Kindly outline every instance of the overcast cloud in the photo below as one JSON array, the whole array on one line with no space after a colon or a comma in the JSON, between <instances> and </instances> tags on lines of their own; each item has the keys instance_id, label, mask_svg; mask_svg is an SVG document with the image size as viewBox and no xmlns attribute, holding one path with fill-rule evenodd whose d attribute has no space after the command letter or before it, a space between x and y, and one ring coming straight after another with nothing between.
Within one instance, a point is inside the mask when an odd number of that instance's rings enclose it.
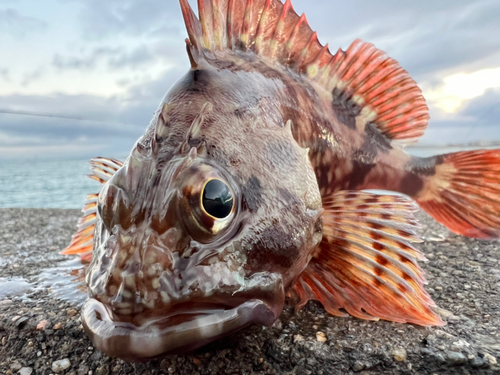
<instances>
[{"instance_id":1,"label":"overcast cloud","mask_svg":"<svg viewBox=\"0 0 500 375\"><path fill-rule=\"evenodd\" d=\"M119 156L127 154L134 142L146 128L156 107L170 86L188 70L189 66L184 47L185 30L177 0L0 0L0 111L11 112L0 114L0 158L38 157ZM500 0L390 0L316 1L294 0L293 4L298 14L306 11L309 22L324 44L328 42L332 50L341 47L345 49L356 37L371 42L399 61L419 83L427 97L432 119L421 144L465 143L471 141L500 141L500 40L499 36ZM28 116L21 113L47 114L66 118Z\"/></svg>"}]
</instances>

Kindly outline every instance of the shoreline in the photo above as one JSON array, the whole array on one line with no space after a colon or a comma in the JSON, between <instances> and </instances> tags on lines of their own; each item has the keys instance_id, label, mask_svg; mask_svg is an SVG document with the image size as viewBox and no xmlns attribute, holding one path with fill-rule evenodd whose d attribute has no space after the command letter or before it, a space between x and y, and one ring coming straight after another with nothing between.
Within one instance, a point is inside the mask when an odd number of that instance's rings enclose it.
<instances>
[{"instance_id":1,"label":"shoreline","mask_svg":"<svg viewBox=\"0 0 500 375\"><path fill-rule=\"evenodd\" d=\"M296 314L288 307L272 328L253 326L191 354L183 356L171 356L142 363L131 364L105 356L95 349L82 330L78 302L61 301L48 287L34 288L42 272L62 267L72 259L58 254L69 242L81 210L0 208L0 291L6 280L15 280L20 288L14 295L5 296L0 292L0 374L43 374L62 373L75 375L106 374L312 374L500 374L500 247L500 243L473 240L453 235L422 212L416 214L424 227L422 233L424 241L419 247L430 260L422 264L429 282L426 288L439 307L439 313L448 324L443 327L426 328L408 324L364 321L354 318L335 318L326 313L319 303L310 303L300 312Z\"/></svg>"}]
</instances>

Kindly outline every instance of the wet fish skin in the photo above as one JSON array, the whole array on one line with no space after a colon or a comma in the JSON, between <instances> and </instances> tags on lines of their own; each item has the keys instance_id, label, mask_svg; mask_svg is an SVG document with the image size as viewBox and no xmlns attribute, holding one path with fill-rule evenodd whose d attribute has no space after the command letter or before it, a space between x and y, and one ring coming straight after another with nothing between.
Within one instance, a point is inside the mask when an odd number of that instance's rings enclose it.
<instances>
[{"instance_id":1,"label":"wet fish skin","mask_svg":"<svg viewBox=\"0 0 500 375\"><path fill-rule=\"evenodd\" d=\"M92 161L93 178L105 184L98 196L90 195L80 227L66 253L87 253L93 240L93 251L87 275L90 298L81 312L84 328L97 347L112 356L133 359L191 350L253 323L270 325L279 317L287 295L298 310L310 299L319 300L331 315L409 322L426 326L445 324L431 308L436 306L424 288L426 279L417 261L426 259L415 246L418 241L415 202L400 196L370 194L361 189L385 189L407 194L439 221L456 232L473 237L494 238L499 236L497 193L500 179L493 171L500 162L500 150L465 152L423 159L410 156L401 149L400 143L414 141L423 134L430 116L420 89L398 63L370 44L357 40L346 50L332 54L321 45L304 18L294 13L290 1L266 0L199 0L200 20L183 0L180 1L189 37L187 48L191 69L169 90L144 135L139 139L125 163L102 158ZM211 180L224 187L232 205L228 216L215 217L204 204L208 185Z\"/></svg>"}]
</instances>

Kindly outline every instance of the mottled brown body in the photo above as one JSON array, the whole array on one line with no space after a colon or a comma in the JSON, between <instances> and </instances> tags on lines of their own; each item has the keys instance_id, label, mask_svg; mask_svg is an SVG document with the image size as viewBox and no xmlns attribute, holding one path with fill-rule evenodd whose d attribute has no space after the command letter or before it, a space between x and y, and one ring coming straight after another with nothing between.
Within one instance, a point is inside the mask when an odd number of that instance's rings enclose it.
<instances>
[{"instance_id":1,"label":"mottled brown body","mask_svg":"<svg viewBox=\"0 0 500 375\"><path fill-rule=\"evenodd\" d=\"M499 178L494 171L476 169L476 165L500 165L499 150L458 153L423 159L409 156L397 145L418 139L428 125L429 113L420 89L399 64L372 45L357 40L346 50L331 54L301 17L294 12L289 0L199 0L200 20L195 16L186 0L180 1L189 36L187 47L191 68L167 93L149 126L124 163L102 157L92 160L93 178L105 184L99 195L90 195L78 231L66 253L83 253L94 247L87 276L90 298L82 309L83 326L97 347L111 355L127 358L153 357L167 352L191 350L252 323L272 325L281 312L287 295L298 310L310 299L320 300L331 315L409 322L424 325L443 325L441 318L431 309L435 304L424 289L425 276L417 261L426 259L413 245L419 241L414 216L415 204L403 196L370 194L359 190L376 189L396 191L413 197L427 212L458 233L484 238L499 237Z\"/></svg>"}]
</instances>

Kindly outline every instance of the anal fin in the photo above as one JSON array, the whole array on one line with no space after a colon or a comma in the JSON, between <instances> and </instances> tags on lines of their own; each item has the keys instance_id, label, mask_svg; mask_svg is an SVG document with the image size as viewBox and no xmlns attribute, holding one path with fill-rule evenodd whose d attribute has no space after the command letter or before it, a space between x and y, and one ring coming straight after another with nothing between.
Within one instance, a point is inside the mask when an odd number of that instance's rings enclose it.
<instances>
[{"instance_id":1,"label":"anal fin","mask_svg":"<svg viewBox=\"0 0 500 375\"><path fill-rule=\"evenodd\" d=\"M413 245L420 240L416 235L417 225L412 213L416 210L416 205L405 197L377 195L363 192L347 192L343 191L334 195L330 201L324 203L324 237L318 251L289 293L299 310L309 299L321 301L328 312L336 316L347 316L346 312L359 318L373 320L381 319L404 323L408 322L426 326L444 325L443 321L432 309L435 304L424 289L425 280L424 273L416 261L426 259Z\"/></svg>"}]
</instances>

